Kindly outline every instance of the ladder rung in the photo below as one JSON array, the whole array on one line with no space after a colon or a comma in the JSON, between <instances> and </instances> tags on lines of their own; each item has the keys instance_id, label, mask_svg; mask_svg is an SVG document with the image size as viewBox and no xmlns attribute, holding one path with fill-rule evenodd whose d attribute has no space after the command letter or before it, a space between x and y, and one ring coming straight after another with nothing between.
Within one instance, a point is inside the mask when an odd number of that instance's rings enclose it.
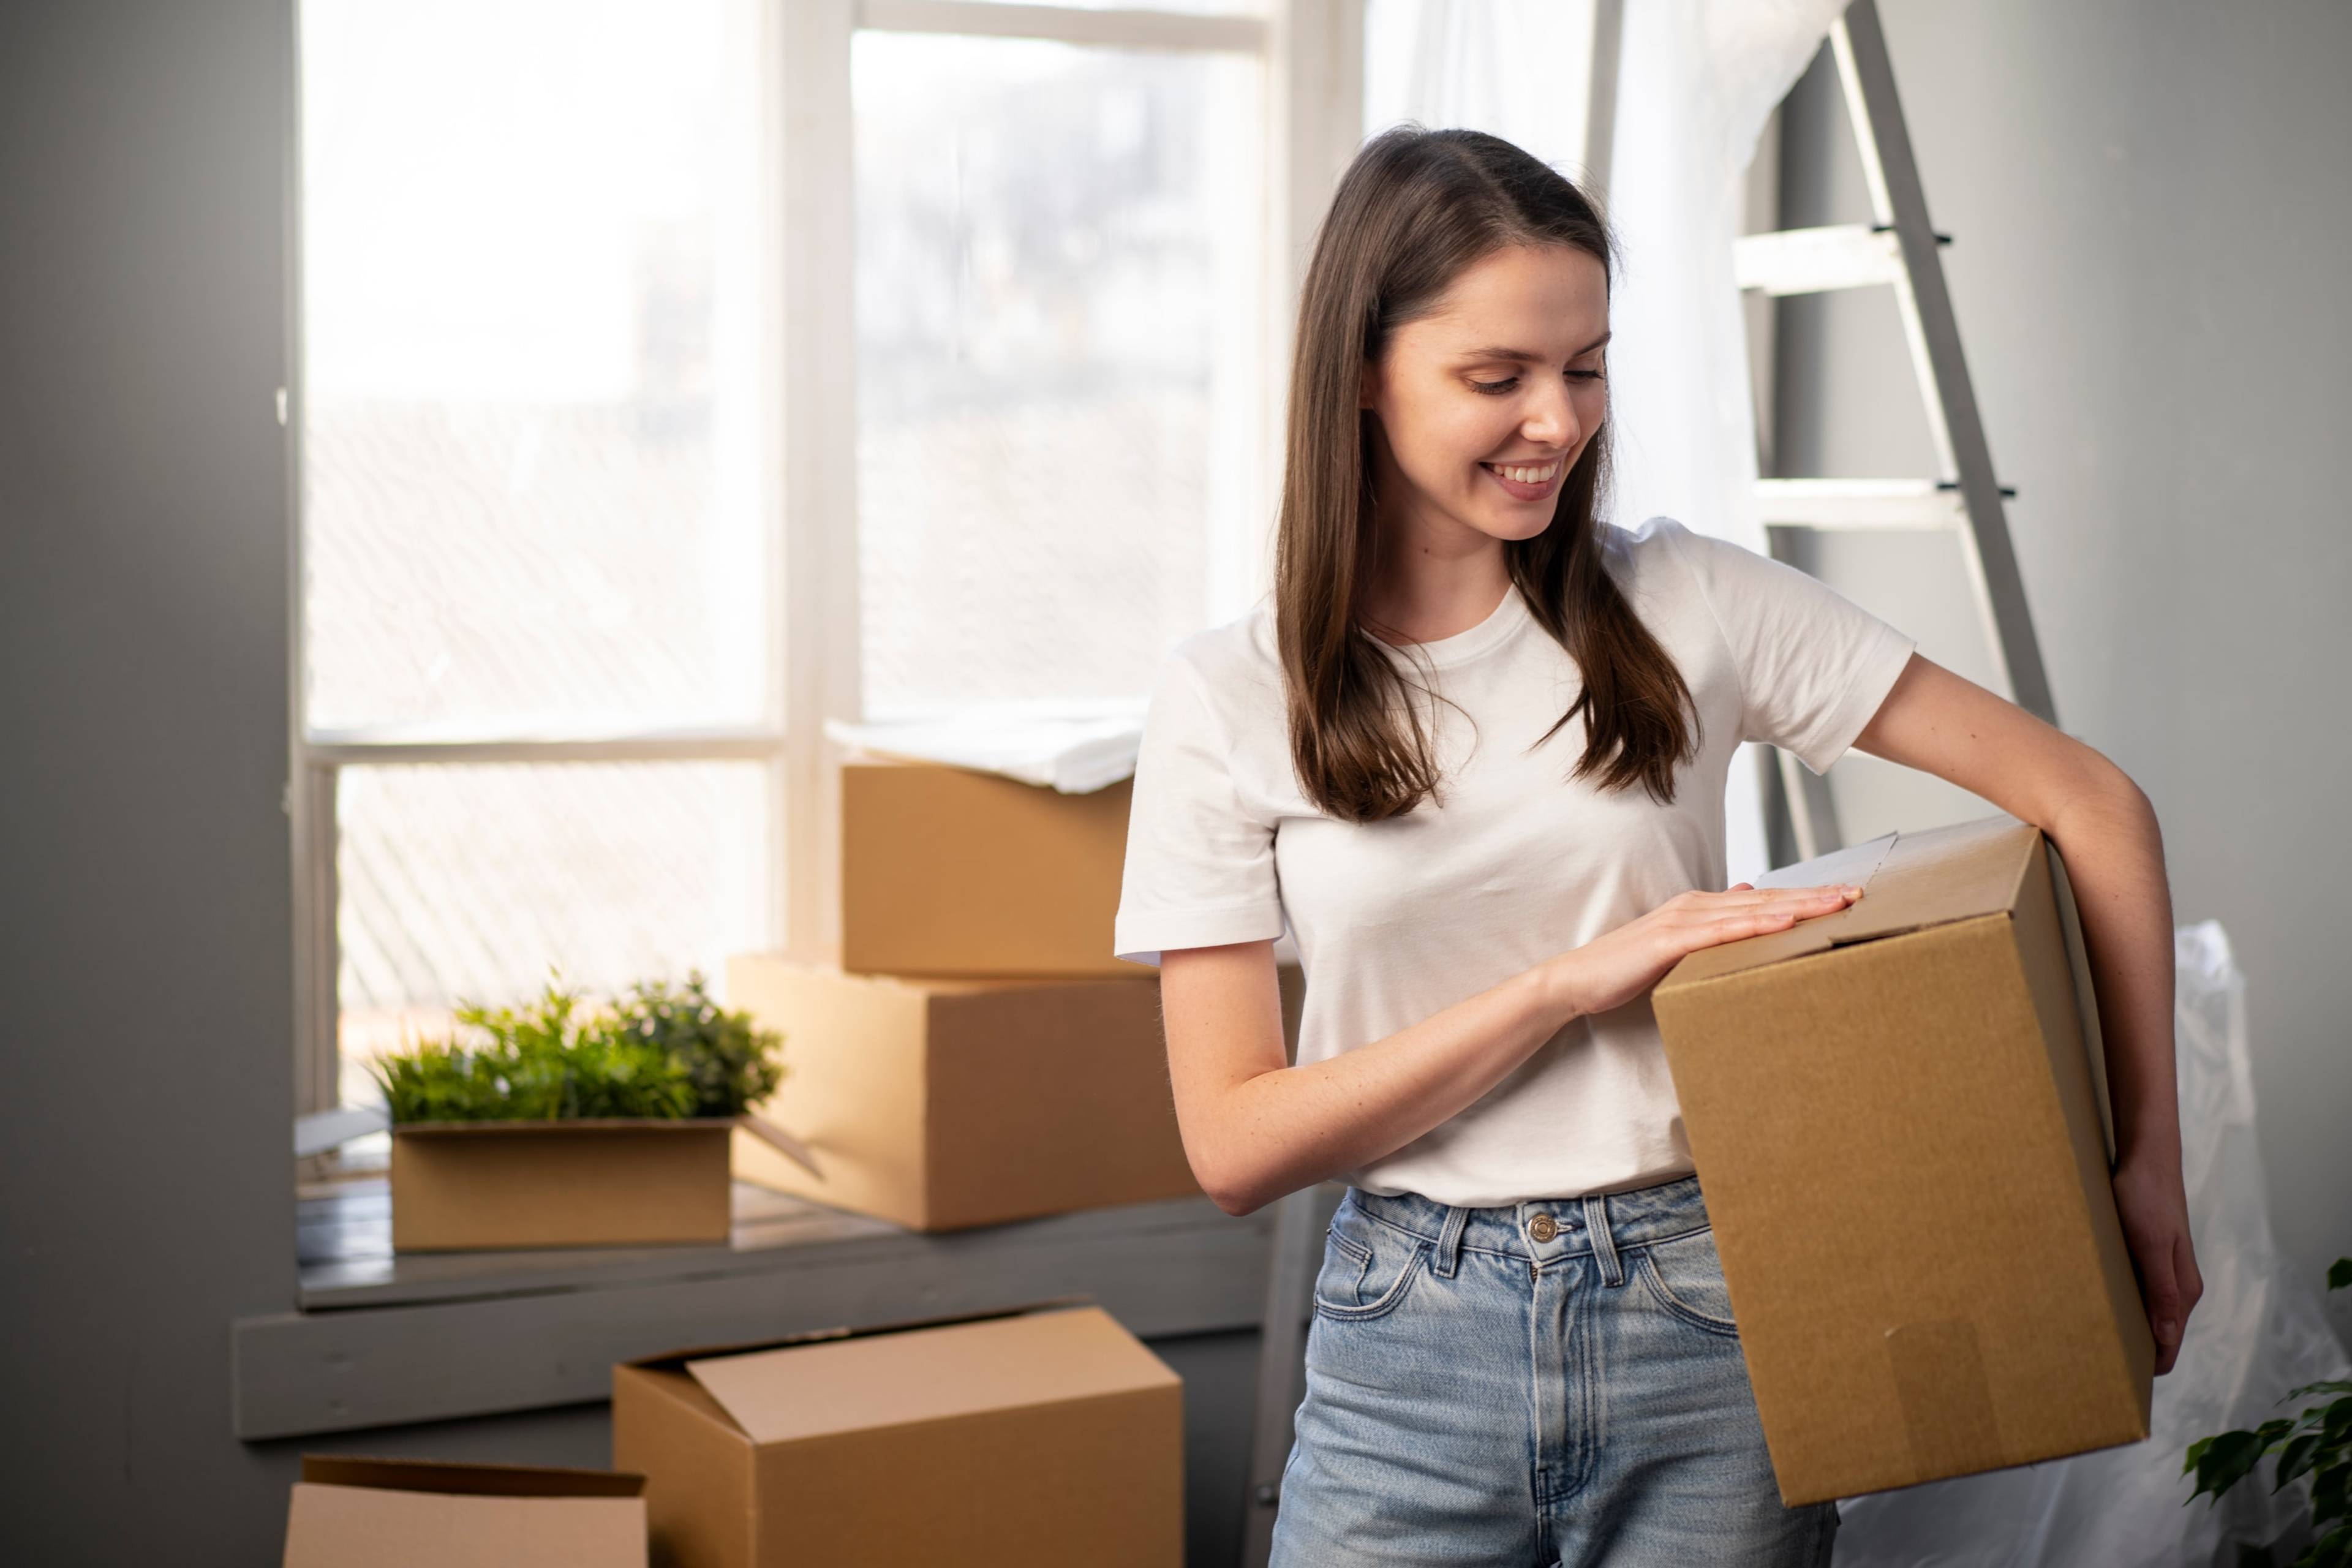
<instances>
[{"instance_id":1,"label":"ladder rung","mask_svg":"<svg viewBox=\"0 0 2352 1568\"><path fill-rule=\"evenodd\" d=\"M1947 531L1963 526L1967 518L1960 490L1931 479L1799 479L1758 480L1754 489L1764 525L1846 531Z\"/></svg>"},{"instance_id":2,"label":"ladder rung","mask_svg":"<svg viewBox=\"0 0 2352 1568\"><path fill-rule=\"evenodd\" d=\"M1895 233L1862 223L1778 231L1740 237L1735 243L1735 267L1739 288L1777 297L1871 286L1894 281L1902 269Z\"/></svg>"}]
</instances>

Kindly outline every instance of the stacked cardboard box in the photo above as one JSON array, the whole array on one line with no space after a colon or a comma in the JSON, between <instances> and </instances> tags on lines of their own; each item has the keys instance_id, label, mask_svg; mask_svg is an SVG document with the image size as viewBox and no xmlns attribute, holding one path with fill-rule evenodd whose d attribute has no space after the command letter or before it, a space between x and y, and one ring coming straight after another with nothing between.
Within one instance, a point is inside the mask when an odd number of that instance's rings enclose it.
<instances>
[{"instance_id":1,"label":"stacked cardboard box","mask_svg":"<svg viewBox=\"0 0 2352 1568\"><path fill-rule=\"evenodd\" d=\"M1109 955L1125 848L1129 784L1074 795L955 766L854 761L842 769L841 941L822 961L753 953L729 963L728 1000L787 1037L788 1077L760 1114L801 1142L804 1159L739 1131L736 1173L772 1188L924 1230L944 1230L1198 1193L1176 1128L1153 973Z\"/></svg>"},{"instance_id":2,"label":"stacked cardboard box","mask_svg":"<svg viewBox=\"0 0 2352 1568\"><path fill-rule=\"evenodd\" d=\"M1692 952L1654 989L1654 1001L1783 1500L1802 1504L2144 1439L2148 1431L2154 1346L2115 1207L2096 1008L2063 867L2036 828L2006 816L1883 838L1762 878L1765 886L1864 885L1864 899L1784 931Z\"/></svg>"}]
</instances>

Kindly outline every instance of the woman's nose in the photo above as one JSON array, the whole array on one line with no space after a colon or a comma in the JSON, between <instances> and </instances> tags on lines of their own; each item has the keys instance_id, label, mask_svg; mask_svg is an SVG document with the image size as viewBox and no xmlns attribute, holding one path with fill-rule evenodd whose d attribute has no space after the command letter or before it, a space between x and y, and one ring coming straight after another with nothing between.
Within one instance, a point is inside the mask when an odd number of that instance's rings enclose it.
<instances>
[{"instance_id":1,"label":"woman's nose","mask_svg":"<svg viewBox=\"0 0 2352 1568\"><path fill-rule=\"evenodd\" d=\"M1531 442L1555 447L1571 444L1581 433L1565 384L1559 384L1548 395L1539 395L1529 409L1522 428L1522 435Z\"/></svg>"}]
</instances>

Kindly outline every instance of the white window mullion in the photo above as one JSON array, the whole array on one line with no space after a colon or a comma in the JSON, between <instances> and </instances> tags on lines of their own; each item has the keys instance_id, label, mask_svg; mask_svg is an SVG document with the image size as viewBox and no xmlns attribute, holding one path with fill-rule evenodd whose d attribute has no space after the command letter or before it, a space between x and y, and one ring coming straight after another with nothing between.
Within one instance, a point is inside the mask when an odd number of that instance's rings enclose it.
<instances>
[{"instance_id":1,"label":"white window mullion","mask_svg":"<svg viewBox=\"0 0 2352 1568\"><path fill-rule=\"evenodd\" d=\"M782 842L789 899L782 933L786 950L809 959L824 956L837 941L839 915L839 749L824 736L825 720L858 718L862 698L857 531L850 49L856 0L776 0L781 80L780 177L783 331L781 374L782 536L781 632L785 718Z\"/></svg>"},{"instance_id":2,"label":"white window mullion","mask_svg":"<svg viewBox=\"0 0 2352 1568\"><path fill-rule=\"evenodd\" d=\"M340 963L336 801L337 769L308 757L299 741L287 799L294 847L293 920L295 942L296 1114L332 1111L341 1102L340 1085L341 1066L337 979Z\"/></svg>"},{"instance_id":3,"label":"white window mullion","mask_svg":"<svg viewBox=\"0 0 2352 1568\"><path fill-rule=\"evenodd\" d=\"M1217 619L1238 615L1271 586L1272 549L1286 458L1288 384L1299 295L1317 230L1339 179L1362 141L1363 0L1279 0L1268 42L1263 340L1266 414L1260 429L1263 500L1244 533L1213 542L1211 590Z\"/></svg>"}]
</instances>

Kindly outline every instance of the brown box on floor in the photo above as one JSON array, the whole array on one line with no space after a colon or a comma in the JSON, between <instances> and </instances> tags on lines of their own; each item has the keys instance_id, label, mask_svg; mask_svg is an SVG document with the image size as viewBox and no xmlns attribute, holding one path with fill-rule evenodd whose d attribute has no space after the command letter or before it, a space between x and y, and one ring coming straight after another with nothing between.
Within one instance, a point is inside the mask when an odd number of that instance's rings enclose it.
<instances>
[{"instance_id":1,"label":"brown box on floor","mask_svg":"<svg viewBox=\"0 0 2352 1568\"><path fill-rule=\"evenodd\" d=\"M646 1568L647 1512L642 1476L602 1471L318 1456L303 1458L302 1479L292 1489L282 1568Z\"/></svg>"},{"instance_id":2,"label":"brown box on floor","mask_svg":"<svg viewBox=\"0 0 2352 1568\"><path fill-rule=\"evenodd\" d=\"M616 1464L645 1473L655 1556L668 1568L796 1568L802 1564L858 1564L862 1568L1175 1568L1182 1560L1182 1394L1179 1378L1105 1312L1086 1307L799 1342L732 1352L687 1352L615 1367L612 1439Z\"/></svg>"},{"instance_id":3,"label":"brown box on floor","mask_svg":"<svg viewBox=\"0 0 2352 1568\"><path fill-rule=\"evenodd\" d=\"M1866 895L1839 912L1687 955L1655 989L1654 1001L1783 1501L1811 1502L2128 1443L2147 1436L2154 1349L2115 1208L2096 1019L2063 868L2037 828L2006 816L1894 836L1769 874L1768 886L1862 884Z\"/></svg>"},{"instance_id":4,"label":"brown box on floor","mask_svg":"<svg viewBox=\"0 0 2352 1568\"><path fill-rule=\"evenodd\" d=\"M412 1123L394 1128L389 1168L395 1251L728 1242L730 1232L730 1146L735 1125L731 1119L572 1121Z\"/></svg>"},{"instance_id":5,"label":"brown box on floor","mask_svg":"<svg viewBox=\"0 0 2352 1568\"><path fill-rule=\"evenodd\" d=\"M1128 780L1093 793L1072 795L978 771L934 763L875 760L845 763L841 775L841 930L838 952L821 955L856 973L1132 977L1137 967L1111 956L1111 937L1123 869L1131 783Z\"/></svg>"},{"instance_id":6,"label":"brown box on floor","mask_svg":"<svg viewBox=\"0 0 2352 1568\"><path fill-rule=\"evenodd\" d=\"M729 1001L789 1038L792 1070L759 1114L806 1145L814 1173L747 1132L737 1135L736 1174L764 1186L925 1230L947 1230L1086 1208L1198 1194L1177 1129L1155 986L1148 978L1080 981L926 979L852 974L771 954L748 954L729 962Z\"/></svg>"}]
</instances>

